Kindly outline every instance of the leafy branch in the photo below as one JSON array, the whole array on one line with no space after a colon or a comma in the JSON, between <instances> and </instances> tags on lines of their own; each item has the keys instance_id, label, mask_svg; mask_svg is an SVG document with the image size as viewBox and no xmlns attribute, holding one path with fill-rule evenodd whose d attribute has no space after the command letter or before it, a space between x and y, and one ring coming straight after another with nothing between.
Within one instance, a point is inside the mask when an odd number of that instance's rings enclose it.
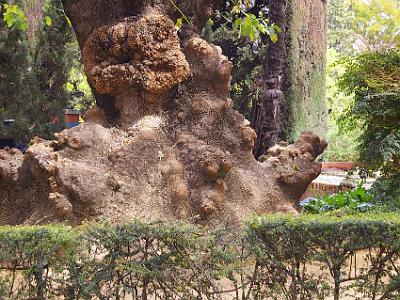
<instances>
[{"instance_id":1,"label":"leafy branch","mask_svg":"<svg viewBox=\"0 0 400 300\"><path fill-rule=\"evenodd\" d=\"M16 28L20 30L24 31L28 29L28 25L26 16L22 9L17 5L4 4L2 8L6 11L3 14L3 19L6 23L9 28Z\"/></svg>"},{"instance_id":2,"label":"leafy branch","mask_svg":"<svg viewBox=\"0 0 400 300\"><path fill-rule=\"evenodd\" d=\"M252 43L260 39L262 35L268 35L273 43L276 43L278 40L278 33L282 31L280 27L275 24L270 24L269 19L265 15L262 10L257 17L255 14L248 12L248 5L242 2L245 0L236 0L230 11L222 14L217 12L217 17L221 17L226 20L226 24L232 24L233 29L238 30L239 34L239 38L249 38Z\"/></svg>"}]
</instances>

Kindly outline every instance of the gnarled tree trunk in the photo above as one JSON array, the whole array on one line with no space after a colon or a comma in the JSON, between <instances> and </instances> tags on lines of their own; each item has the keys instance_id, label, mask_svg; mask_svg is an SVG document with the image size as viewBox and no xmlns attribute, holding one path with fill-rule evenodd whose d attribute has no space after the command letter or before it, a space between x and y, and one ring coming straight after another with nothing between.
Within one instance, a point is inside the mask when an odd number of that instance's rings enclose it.
<instances>
[{"instance_id":1,"label":"gnarled tree trunk","mask_svg":"<svg viewBox=\"0 0 400 300\"><path fill-rule=\"evenodd\" d=\"M320 173L321 165L313 160L326 148L326 143L310 133L305 133L295 145L274 147L257 162L252 155L256 134L242 115L232 109L232 102L227 98L232 65L221 53L219 48L204 41L197 34L217 4L215 0L177 1L173 5L170 0L64 0L65 11L74 26L82 52L86 72L91 85L96 92L98 107L89 112L85 124L58 134L55 141L35 140L25 156L16 150L0 151L0 224L40 223L67 219L74 223L87 219L118 221L135 218L146 220L174 220L179 218L196 222L226 221L237 223L249 214L278 211L295 211L295 205L310 181ZM184 26L178 36L174 24L180 14L173 6L178 6L193 24Z\"/></svg>"}]
</instances>

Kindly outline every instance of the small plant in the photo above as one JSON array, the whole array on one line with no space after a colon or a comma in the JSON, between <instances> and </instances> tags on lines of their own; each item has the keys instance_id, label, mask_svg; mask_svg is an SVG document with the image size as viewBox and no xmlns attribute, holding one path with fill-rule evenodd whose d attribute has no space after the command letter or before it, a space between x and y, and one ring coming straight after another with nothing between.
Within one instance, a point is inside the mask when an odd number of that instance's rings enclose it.
<instances>
[{"instance_id":1,"label":"small plant","mask_svg":"<svg viewBox=\"0 0 400 300\"><path fill-rule=\"evenodd\" d=\"M308 213L315 214L347 208L349 210L355 212L365 212L369 210L375 206L372 204L373 196L360 185L355 189L353 190L330 195L325 195L319 198L308 198L300 202L300 207L301 206L304 212Z\"/></svg>"}]
</instances>

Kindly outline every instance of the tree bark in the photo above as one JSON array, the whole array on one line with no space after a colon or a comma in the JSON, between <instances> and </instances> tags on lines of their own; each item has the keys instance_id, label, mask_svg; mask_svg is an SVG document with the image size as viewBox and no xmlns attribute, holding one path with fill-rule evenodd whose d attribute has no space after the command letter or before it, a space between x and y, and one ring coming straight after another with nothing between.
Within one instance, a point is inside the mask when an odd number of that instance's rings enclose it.
<instances>
[{"instance_id":1,"label":"tree bark","mask_svg":"<svg viewBox=\"0 0 400 300\"><path fill-rule=\"evenodd\" d=\"M266 153L268 149L277 143L282 132L281 119L281 103L283 95L282 89L282 79L285 62L285 44L286 12L286 0L269 0L269 18L270 22L277 25L282 30L278 34L278 41L274 44L271 40L268 44L263 76L265 84L265 92L263 93L259 102L254 104L253 109L253 127L257 134L257 139L253 154L257 158Z\"/></svg>"}]
</instances>

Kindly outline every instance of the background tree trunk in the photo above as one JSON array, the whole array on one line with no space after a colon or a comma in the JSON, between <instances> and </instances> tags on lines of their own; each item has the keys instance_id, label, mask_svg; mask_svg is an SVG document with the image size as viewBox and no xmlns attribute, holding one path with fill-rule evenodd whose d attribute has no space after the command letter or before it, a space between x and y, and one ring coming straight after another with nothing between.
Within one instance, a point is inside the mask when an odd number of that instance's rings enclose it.
<instances>
[{"instance_id":1,"label":"background tree trunk","mask_svg":"<svg viewBox=\"0 0 400 300\"><path fill-rule=\"evenodd\" d=\"M327 32L327 6L326 1L320 0L288 0L286 11L286 32L285 41L287 53L284 69L282 89L284 93L284 99L282 107L282 118L284 140L289 141L293 141L297 139L304 130L311 130L315 133L324 137L327 133L327 119L326 82Z\"/></svg>"},{"instance_id":2,"label":"background tree trunk","mask_svg":"<svg viewBox=\"0 0 400 300\"><path fill-rule=\"evenodd\" d=\"M255 157L257 158L266 153L268 149L277 143L282 133L281 118L281 103L283 95L281 88L286 56L285 42L286 20L286 0L269 0L269 18L270 22L276 24L282 30L278 34L278 41L274 44L271 40L268 45L264 68L264 77L265 90L260 98L259 102L253 105L253 122L252 126L255 130L257 134L257 140L253 152Z\"/></svg>"}]
</instances>

